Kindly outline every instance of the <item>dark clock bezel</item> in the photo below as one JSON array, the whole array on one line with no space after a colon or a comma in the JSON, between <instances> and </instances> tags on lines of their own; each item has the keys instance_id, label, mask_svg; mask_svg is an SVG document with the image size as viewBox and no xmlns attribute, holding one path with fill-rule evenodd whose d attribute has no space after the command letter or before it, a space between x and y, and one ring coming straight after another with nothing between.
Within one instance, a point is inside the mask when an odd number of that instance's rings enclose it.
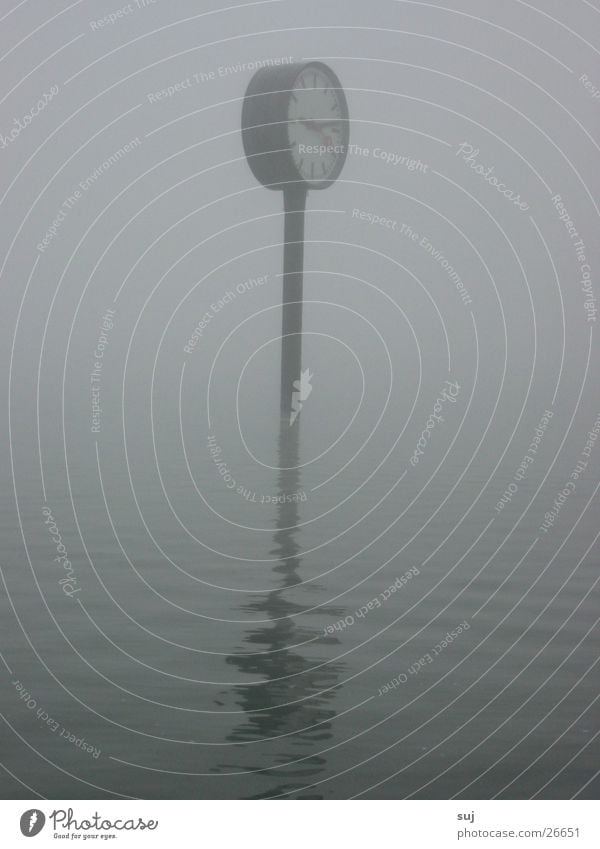
<instances>
[{"instance_id":1,"label":"dark clock bezel","mask_svg":"<svg viewBox=\"0 0 600 849\"><path fill-rule=\"evenodd\" d=\"M312 190L328 188L338 177L346 160L349 137L349 116L347 103L343 89L337 75L324 62L310 62L261 68L254 74L247 88L242 110L242 136L245 153L252 171L259 182L270 189L281 190L294 185ZM288 133L288 110L294 84L302 72L313 67L328 76L337 93L342 113L340 120L343 128L342 152L338 156L332 172L326 179L314 181L306 180L299 171L293 158Z\"/></svg>"}]
</instances>

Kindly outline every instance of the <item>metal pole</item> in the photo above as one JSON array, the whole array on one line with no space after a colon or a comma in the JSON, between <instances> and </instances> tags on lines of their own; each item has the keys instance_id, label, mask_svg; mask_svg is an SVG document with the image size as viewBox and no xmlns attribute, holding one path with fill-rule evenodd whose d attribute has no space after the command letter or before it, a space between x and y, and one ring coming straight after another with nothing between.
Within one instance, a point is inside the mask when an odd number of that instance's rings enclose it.
<instances>
[{"instance_id":1,"label":"metal pole","mask_svg":"<svg viewBox=\"0 0 600 849\"><path fill-rule=\"evenodd\" d=\"M282 426L284 418L289 422L293 381L299 380L301 368L302 337L304 221L307 191L305 187L292 185L284 190L284 208L285 212L284 235L284 267L282 305L282 334L280 403Z\"/></svg>"}]
</instances>

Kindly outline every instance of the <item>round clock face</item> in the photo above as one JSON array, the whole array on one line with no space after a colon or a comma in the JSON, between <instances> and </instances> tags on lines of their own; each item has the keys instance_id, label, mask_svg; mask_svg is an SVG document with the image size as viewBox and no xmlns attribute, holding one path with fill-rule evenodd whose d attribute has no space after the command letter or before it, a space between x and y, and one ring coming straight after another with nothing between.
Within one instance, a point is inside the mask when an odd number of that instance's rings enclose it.
<instances>
[{"instance_id":1,"label":"round clock face","mask_svg":"<svg viewBox=\"0 0 600 849\"><path fill-rule=\"evenodd\" d=\"M290 95L288 109L288 137L293 161L300 177L309 184L316 185L331 178L339 161L344 159L348 128L342 97L338 82L333 80L322 67L307 65L295 79Z\"/></svg>"}]
</instances>

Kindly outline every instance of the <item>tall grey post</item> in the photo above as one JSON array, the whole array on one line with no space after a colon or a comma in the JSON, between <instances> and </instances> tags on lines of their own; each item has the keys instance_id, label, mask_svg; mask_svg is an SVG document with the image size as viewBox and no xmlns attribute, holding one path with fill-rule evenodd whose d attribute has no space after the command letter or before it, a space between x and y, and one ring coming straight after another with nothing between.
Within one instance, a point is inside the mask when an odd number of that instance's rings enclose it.
<instances>
[{"instance_id":1,"label":"tall grey post","mask_svg":"<svg viewBox=\"0 0 600 849\"><path fill-rule=\"evenodd\" d=\"M284 227L284 265L282 307L281 387L280 392L280 405L282 426L289 422L293 381L300 378L302 350L303 278L304 218L307 190L302 186L291 186L284 191L285 222Z\"/></svg>"}]
</instances>

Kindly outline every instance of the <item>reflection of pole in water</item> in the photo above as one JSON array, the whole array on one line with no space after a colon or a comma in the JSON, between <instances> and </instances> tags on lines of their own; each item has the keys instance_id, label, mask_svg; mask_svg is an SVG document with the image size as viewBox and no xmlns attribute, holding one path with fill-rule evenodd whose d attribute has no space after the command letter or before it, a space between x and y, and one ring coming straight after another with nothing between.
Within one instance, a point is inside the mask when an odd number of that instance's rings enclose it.
<instances>
[{"instance_id":1,"label":"reflection of pole in water","mask_svg":"<svg viewBox=\"0 0 600 849\"><path fill-rule=\"evenodd\" d=\"M276 530L273 536L275 547L270 553L282 557L282 561L273 571L284 572L288 577L283 586L297 583L300 579L296 572L300 564L298 556L300 548L295 538L298 529L299 511L298 502L291 499L287 501L285 496L298 493L300 485L299 446L300 422L296 421L294 425L290 427L289 412L287 417L280 417L279 442L278 448L279 460L278 489L280 497L284 496L278 505L277 511ZM282 376L284 367L282 350ZM282 386L282 410L284 401Z\"/></svg>"},{"instance_id":2,"label":"reflection of pole in water","mask_svg":"<svg viewBox=\"0 0 600 849\"><path fill-rule=\"evenodd\" d=\"M316 651L310 658L310 646L316 638L323 638L323 630L296 624L296 617L305 607L285 598L284 592L300 583L301 550L296 538L299 519L299 503L284 496L297 493L301 484L299 465L299 420L290 428L289 416L280 420L278 489L283 498L278 502L273 554L280 560L272 571L279 577L278 588L244 606L244 611L251 611L270 621L258 623L247 631L244 642L252 647L251 651L231 656L226 660L241 672L263 679L246 685L238 685L234 688L245 713L244 718L227 739L232 743L244 744L237 751L242 760L249 759L244 768L257 774L253 779L245 778L245 793L254 797L293 793L306 798L317 796L309 787L327 767L325 758L317 754L332 736L331 724L336 712L330 705L342 667L340 663L324 663ZM337 618L345 612L340 608L330 606L325 610L329 619ZM327 644L338 643L336 638L326 637ZM222 766L240 768L240 763ZM322 607L317 613L320 617L324 611Z\"/></svg>"},{"instance_id":3,"label":"reflection of pole in water","mask_svg":"<svg viewBox=\"0 0 600 849\"><path fill-rule=\"evenodd\" d=\"M307 191L305 187L290 185L283 191L285 212L284 235L284 266L282 308L281 392L281 418L290 417L293 386L293 382L300 378L302 349L303 273L304 220Z\"/></svg>"}]
</instances>

